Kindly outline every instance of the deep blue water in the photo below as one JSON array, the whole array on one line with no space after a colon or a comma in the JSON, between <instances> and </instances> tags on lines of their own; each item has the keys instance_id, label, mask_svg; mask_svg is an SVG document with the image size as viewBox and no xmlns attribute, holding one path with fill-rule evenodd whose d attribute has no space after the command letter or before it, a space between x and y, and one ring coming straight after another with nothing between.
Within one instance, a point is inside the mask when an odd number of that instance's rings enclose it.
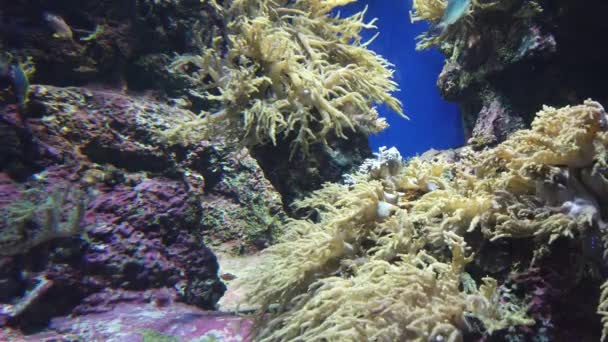
<instances>
[{"instance_id":1,"label":"deep blue water","mask_svg":"<svg viewBox=\"0 0 608 342\"><path fill-rule=\"evenodd\" d=\"M412 0L361 0L340 10L343 16L363 9L367 4L368 8L366 19L378 18L377 25L380 33L379 37L371 44L370 48L383 56L395 65L395 79L402 90L396 96L402 101L405 113L411 120L405 120L385 106L379 108L380 114L387 119L390 126L387 130L370 138L370 145L374 151L381 146L396 146L404 157L420 154L431 148L442 149L460 146L465 142L460 114L457 106L442 99L436 87L436 81L444 62L443 56L437 50L415 51L415 37L426 30L427 25L423 23L412 24L409 17ZM368 30L365 34L366 39L374 35L376 31Z\"/></svg>"}]
</instances>

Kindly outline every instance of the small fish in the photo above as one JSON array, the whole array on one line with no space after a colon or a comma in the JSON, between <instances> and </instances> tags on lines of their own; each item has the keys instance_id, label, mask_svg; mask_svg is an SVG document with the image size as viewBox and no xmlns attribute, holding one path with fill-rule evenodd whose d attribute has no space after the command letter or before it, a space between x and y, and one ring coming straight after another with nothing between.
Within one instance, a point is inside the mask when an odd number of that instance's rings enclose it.
<instances>
[{"instance_id":1,"label":"small fish","mask_svg":"<svg viewBox=\"0 0 608 342\"><path fill-rule=\"evenodd\" d=\"M237 278L237 276L231 273L224 273L220 275L220 278L225 281L229 281L233 280Z\"/></svg>"},{"instance_id":2,"label":"small fish","mask_svg":"<svg viewBox=\"0 0 608 342\"><path fill-rule=\"evenodd\" d=\"M11 82L14 94L19 106L22 110L25 107L27 100L29 89L29 81L25 73L22 68L19 64L11 64L9 71L9 78Z\"/></svg>"},{"instance_id":3,"label":"small fish","mask_svg":"<svg viewBox=\"0 0 608 342\"><path fill-rule=\"evenodd\" d=\"M29 81L25 73L20 64L7 62L0 60L0 80L11 86L13 92L18 104L20 109L24 109L26 104L29 90Z\"/></svg>"},{"instance_id":4,"label":"small fish","mask_svg":"<svg viewBox=\"0 0 608 342\"><path fill-rule=\"evenodd\" d=\"M71 70L80 73L95 73L99 71L96 68L87 66L80 66Z\"/></svg>"},{"instance_id":5,"label":"small fish","mask_svg":"<svg viewBox=\"0 0 608 342\"><path fill-rule=\"evenodd\" d=\"M470 6L471 0L448 0L446 8L441 19L439 23L432 28L432 31L442 34L447 28L455 23L461 19L468 11Z\"/></svg>"},{"instance_id":6,"label":"small fish","mask_svg":"<svg viewBox=\"0 0 608 342\"><path fill-rule=\"evenodd\" d=\"M44 15L44 19L49 25L54 32L53 36L54 38L72 40L73 38L73 34L72 30L68 24L67 24L63 18L57 15L46 12Z\"/></svg>"}]
</instances>

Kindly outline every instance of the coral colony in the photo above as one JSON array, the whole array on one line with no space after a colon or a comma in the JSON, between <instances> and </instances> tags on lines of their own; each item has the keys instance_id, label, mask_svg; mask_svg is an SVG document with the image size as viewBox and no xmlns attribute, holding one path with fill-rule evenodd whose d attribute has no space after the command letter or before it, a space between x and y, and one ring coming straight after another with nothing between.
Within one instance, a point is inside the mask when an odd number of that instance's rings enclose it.
<instances>
[{"instance_id":1,"label":"coral colony","mask_svg":"<svg viewBox=\"0 0 608 342\"><path fill-rule=\"evenodd\" d=\"M608 178L607 53L596 42L608 33L602 24L607 7L603 1L537 0L411 0L410 21L425 21L429 28L416 41L418 50L437 48L446 58L436 84L443 97L460 105L467 142L458 148L405 157L388 145L371 154L367 136L389 128L376 106L385 106L395 117L407 118L398 97L399 86L415 92L416 84L396 84L394 65L370 48L377 21L367 16L367 10L348 11L356 0L146 0L131 2L58 0L44 6L19 0L4 5L0 14L0 341L451 341L608 341Z\"/></svg>"}]
</instances>

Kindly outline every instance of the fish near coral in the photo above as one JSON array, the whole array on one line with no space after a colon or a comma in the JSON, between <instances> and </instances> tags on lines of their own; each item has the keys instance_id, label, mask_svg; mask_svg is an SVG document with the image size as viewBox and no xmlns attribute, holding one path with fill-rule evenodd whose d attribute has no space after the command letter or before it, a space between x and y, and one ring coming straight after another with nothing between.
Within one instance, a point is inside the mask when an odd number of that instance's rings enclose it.
<instances>
[{"instance_id":1,"label":"fish near coral","mask_svg":"<svg viewBox=\"0 0 608 342\"><path fill-rule=\"evenodd\" d=\"M50 13L46 12L44 15L44 19L48 24L53 31L54 31L53 36L55 38L60 39L73 40L73 33L70 27L63 18L57 15Z\"/></svg>"},{"instance_id":2,"label":"fish near coral","mask_svg":"<svg viewBox=\"0 0 608 342\"><path fill-rule=\"evenodd\" d=\"M442 33L449 27L459 21L468 11L470 7L471 0L448 0L446 8L438 24L433 27L432 30L433 32Z\"/></svg>"},{"instance_id":3,"label":"fish near coral","mask_svg":"<svg viewBox=\"0 0 608 342\"><path fill-rule=\"evenodd\" d=\"M12 81L12 88L18 104L22 110L26 105L29 88L29 80L21 66L18 64L14 64L10 66L9 76Z\"/></svg>"},{"instance_id":4,"label":"fish near coral","mask_svg":"<svg viewBox=\"0 0 608 342\"><path fill-rule=\"evenodd\" d=\"M9 83L11 87L20 109L24 109L26 104L29 90L29 81L27 76L20 64L16 63L7 63L0 60L0 80L4 81Z\"/></svg>"}]
</instances>

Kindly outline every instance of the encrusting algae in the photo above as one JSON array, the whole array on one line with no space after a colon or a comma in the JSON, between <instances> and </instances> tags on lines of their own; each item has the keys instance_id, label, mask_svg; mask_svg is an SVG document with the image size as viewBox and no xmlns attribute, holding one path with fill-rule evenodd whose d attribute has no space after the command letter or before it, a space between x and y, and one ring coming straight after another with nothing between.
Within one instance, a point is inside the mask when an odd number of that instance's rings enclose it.
<instances>
[{"instance_id":1,"label":"encrusting algae","mask_svg":"<svg viewBox=\"0 0 608 342\"><path fill-rule=\"evenodd\" d=\"M364 22L364 11L345 18L330 15L331 10L355 0L324 1L320 0L276 1L239 0L225 6L215 4L214 8L224 13L227 35L218 34L213 40L212 46L197 55L178 55L169 67L170 71L184 76L199 87L190 92L207 101L218 102L217 112L207 112L167 132L167 137L174 141L199 141L220 126L229 137L248 147L269 143L277 145L277 139L284 138L291 142L291 156L298 151L307 154L311 144L326 144L329 135L346 139L345 131L349 130L373 133L383 130L387 125L374 108L374 104L384 103L401 114L401 103L390 94L398 89L392 77L391 65L383 58L366 48L369 42L362 42L360 31L375 28L374 21Z\"/></svg>"},{"instance_id":2,"label":"encrusting algae","mask_svg":"<svg viewBox=\"0 0 608 342\"><path fill-rule=\"evenodd\" d=\"M528 238L534 240L534 265L558 238L583 240L594 233L606 242L605 226L598 198L606 198L608 183L598 168L604 168L608 131L605 111L599 103L588 100L582 105L558 109L546 107L538 114L530 130L519 131L502 144L477 154L465 148L457 161L444 158L431 161L416 158L394 169L395 156L382 149L377 160L368 162L344 184L327 184L311 196L294 204L298 209L309 208L317 212L317 220L292 220L287 224L282 242L267 249L265 262L243 280L253 288L250 301L260 307L255 337L261 341L309 340L338 341L462 341L465 335L475 333L488 336L497 330L536 324L528 314L527 300L511 293L490 276L468 274L467 266L476 256L467 240L474 231L485 241ZM604 284L599 310L608 333L608 287Z\"/></svg>"}]
</instances>

